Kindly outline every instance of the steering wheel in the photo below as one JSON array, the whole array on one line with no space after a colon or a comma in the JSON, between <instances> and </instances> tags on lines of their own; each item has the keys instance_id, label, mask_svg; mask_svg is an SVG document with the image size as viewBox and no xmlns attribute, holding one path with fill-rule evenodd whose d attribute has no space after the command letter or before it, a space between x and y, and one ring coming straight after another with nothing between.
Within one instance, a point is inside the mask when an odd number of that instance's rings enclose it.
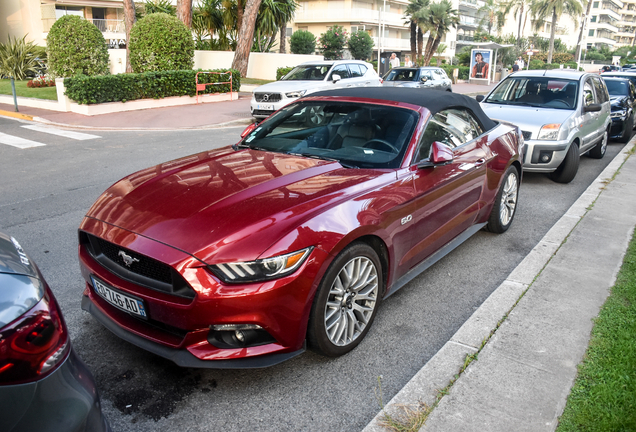
<instances>
[{"instance_id":1,"label":"steering wheel","mask_svg":"<svg viewBox=\"0 0 636 432\"><path fill-rule=\"evenodd\" d=\"M372 139L366 142L362 147L369 147L372 145L370 144L378 143L387 147L394 153L399 153L399 149L389 142L381 139Z\"/></svg>"}]
</instances>

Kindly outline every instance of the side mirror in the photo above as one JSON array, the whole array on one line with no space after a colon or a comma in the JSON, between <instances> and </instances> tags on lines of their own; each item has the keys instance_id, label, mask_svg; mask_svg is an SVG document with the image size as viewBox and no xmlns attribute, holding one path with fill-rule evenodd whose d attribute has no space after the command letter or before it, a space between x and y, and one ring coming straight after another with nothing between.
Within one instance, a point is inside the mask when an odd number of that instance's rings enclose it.
<instances>
[{"instance_id":1,"label":"side mirror","mask_svg":"<svg viewBox=\"0 0 636 432\"><path fill-rule=\"evenodd\" d=\"M583 112L597 112L601 111L602 107L601 104L591 104L589 105L584 107Z\"/></svg>"},{"instance_id":2,"label":"side mirror","mask_svg":"<svg viewBox=\"0 0 636 432\"><path fill-rule=\"evenodd\" d=\"M422 162L418 164L418 168L434 167L440 165L445 165L453 161L453 153L451 149L446 145L440 142L436 141L432 143L431 148L430 155L429 159Z\"/></svg>"},{"instance_id":3,"label":"side mirror","mask_svg":"<svg viewBox=\"0 0 636 432\"><path fill-rule=\"evenodd\" d=\"M332 74L332 79L333 83L335 83L341 80L342 79L340 75L338 74Z\"/></svg>"},{"instance_id":4,"label":"side mirror","mask_svg":"<svg viewBox=\"0 0 636 432\"><path fill-rule=\"evenodd\" d=\"M422 83L424 83L428 81L428 78L426 76L422 76L420 79Z\"/></svg>"},{"instance_id":5,"label":"side mirror","mask_svg":"<svg viewBox=\"0 0 636 432\"><path fill-rule=\"evenodd\" d=\"M241 138L243 138L250 133L255 130L259 123L255 122L246 127L244 131L240 134Z\"/></svg>"},{"instance_id":6,"label":"side mirror","mask_svg":"<svg viewBox=\"0 0 636 432\"><path fill-rule=\"evenodd\" d=\"M480 102L484 100L485 98L485 96L483 95L476 95L475 98L477 101L478 102Z\"/></svg>"}]
</instances>

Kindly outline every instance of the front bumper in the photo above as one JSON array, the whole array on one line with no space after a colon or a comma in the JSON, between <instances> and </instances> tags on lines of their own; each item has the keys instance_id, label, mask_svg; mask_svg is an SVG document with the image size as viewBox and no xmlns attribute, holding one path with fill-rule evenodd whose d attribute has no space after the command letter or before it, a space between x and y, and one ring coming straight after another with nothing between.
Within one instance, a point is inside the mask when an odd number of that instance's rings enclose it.
<instances>
[{"instance_id":1,"label":"front bumper","mask_svg":"<svg viewBox=\"0 0 636 432\"><path fill-rule=\"evenodd\" d=\"M612 119L610 133L610 138L622 138L624 133L625 123L626 117L623 118L619 117L613 117Z\"/></svg>"},{"instance_id":2,"label":"front bumper","mask_svg":"<svg viewBox=\"0 0 636 432\"><path fill-rule=\"evenodd\" d=\"M551 172L555 171L565 158L569 145L569 141L555 141L533 140L525 140L524 153L524 159L523 170L529 172Z\"/></svg>"}]
</instances>

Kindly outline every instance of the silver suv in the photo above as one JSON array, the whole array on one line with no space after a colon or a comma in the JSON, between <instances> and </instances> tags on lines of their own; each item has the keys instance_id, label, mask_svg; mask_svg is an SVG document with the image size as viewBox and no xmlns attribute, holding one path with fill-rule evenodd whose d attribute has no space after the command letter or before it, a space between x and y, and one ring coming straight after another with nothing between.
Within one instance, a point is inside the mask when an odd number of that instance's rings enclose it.
<instances>
[{"instance_id":1,"label":"silver suv","mask_svg":"<svg viewBox=\"0 0 636 432\"><path fill-rule=\"evenodd\" d=\"M598 75L580 72L559 70L536 70L515 73L506 78L485 97L476 97L489 118L510 122L522 130L525 142L523 170L527 172L547 172L555 182L568 183L574 179L578 170L580 155L587 153L590 157L599 159L603 157L606 151L611 124L610 111L610 99L604 82Z\"/></svg>"}]
</instances>

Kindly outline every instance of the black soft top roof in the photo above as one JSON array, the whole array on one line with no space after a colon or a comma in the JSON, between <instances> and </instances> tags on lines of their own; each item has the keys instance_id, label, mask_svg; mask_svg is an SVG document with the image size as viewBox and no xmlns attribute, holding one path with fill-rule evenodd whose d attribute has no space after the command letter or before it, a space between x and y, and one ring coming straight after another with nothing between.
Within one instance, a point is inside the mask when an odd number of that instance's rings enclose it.
<instances>
[{"instance_id":1,"label":"black soft top roof","mask_svg":"<svg viewBox=\"0 0 636 432\"><path fill-rule=\"evenodd\" d=\"M409 88L391 87L356 87L314 92L307 97L323 96L360 97L358 98L378 99L398 102L402 102L427 108L433 115L445 109L457 107L467 108L472 111L486 130L490 130L497 124L486 115L479 104L475 99L459 94L446 91L434 90L425 90Z\"/></svg>"}]
</instances>

